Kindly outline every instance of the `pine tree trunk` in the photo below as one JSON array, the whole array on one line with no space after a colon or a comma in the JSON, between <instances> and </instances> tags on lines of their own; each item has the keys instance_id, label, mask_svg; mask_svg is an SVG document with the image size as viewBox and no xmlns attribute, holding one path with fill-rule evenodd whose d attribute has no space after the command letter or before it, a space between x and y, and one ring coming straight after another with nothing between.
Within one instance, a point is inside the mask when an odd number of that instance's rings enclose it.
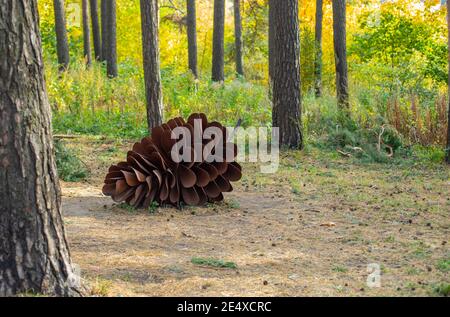
<instances>
[{"instance_id":1,"label":"pine tree trunk","mask_svg":"<svg viewBox=\"0 0 450 317\"><path fill-rule=\"evenodd\" d=\"M196 18L196 9L195 0L187 0L187 26L188 48L188 58L189 68L196 79L198 77L197 54L197 41Z\"/></svg>"},{"instance_id":2,"label":"pine tree trunk","mask_svg":"<svg viewBox=\"0 0 450 317\"><path fill-rule=\"evenodd\" d=\"M224 29L225 7L225 0L214 0L214 16L213 37L212 76L212 80L217 82L224 80Z\"/></svg>"},{"instance_id":3,"label":"pine tree trunk","mask_svg":"<svg viewBox=\"0 0 450 317\"><path fill-rule=\"evenodd\" d=\"M272 21L275 25L273 26L275 31L273 42L273 127L279 127L280 137L280 145L285 147L298 149L303 147L303 142L301 128L301 107L300 84L300 48L299 33L298 10L298 0L282 0L284 1L272 0L270 4L273 15Z\"/></svg>"},{"instance_id":4,"label":"pine tree trunk","mask_svg":"<svg viewBox=\"0 0 450 317\"><path fill-rule=\"evenodd\" d=\"M84 58L87 66L89 67L92 63L91 55L90 36L89 15L88 0L82 0L82 13L83 35Z\"/></svg>"},{"instance_id":5,"label":"pine tree trunk","mask_svg":"<svg viewBox=\"0 0 450 317\"><path fill-rule=\"evenodd\" d=\"M314 69L315 91L315 97L321 97L322 93L322 31L323 9L323 0L316 0L316 4L315 27L315 52Z\"/></svg>"},{"instance_id":6,"label":"pine tree trunk","mask_svg":"<svg viewBox=\"0 0 450 317\"><path fill-rule=\"evenodd\" d=\"M108 0L101 0L101 40L102 46L101 44L102 50L101 61L104 62L108 61L107 60L109 48L108 50L108 36L107 15Z\"/></svg>"},{"instance_id":7,"label":"pine tree trunk","mask_svg":"<svg viewBox=\"0 0 450 317\"><path fill-rule=\"evenodd\" d=\"M333 20L334 42L335 67L336 69L336 84L338 105L341 110L349 110L348 87L347 55L346 48L346 0L332 0Z\"/></svg>"},{"instance_id":8,"label":"pine tree trunk","mask_svg":"<svg viewBox=\"0 0 450 317\"><path fill-rule=\"evenodd\" d=\"M54 6L55 28L57 47L57 52L58 62L61 70L67 69L70 59L69 54L68 39L67 34L65 13L64 4L64 0L53 0Z\"/></svg>"},{"instance_id":9,"label":"pine tree trunk","mask_svg":"<svg viewBox=\"0 0 450 317\"><path fill-rule=\"evenodd\" d=\"M0 296L7 296L29 291L47 294L65 296L79 295L79 279L74 273L71 261L61 213L61 198L54 156L51 124L50 107L46 92L36 0L0 0L0 80L0 276Z\"/></svg>"},{"instance_id":10,"label":"pine tree trunk","mask_svg":"<svg viewBox=\"0 0 450 317\"><path fill-rule=\"evenodd\" d=\"M144 74L146 95L147 113L147 117L149 132L154 127L162 124L162 108L163 110L160 70L159 47L159 42L158 27L159 19L158 0L141 0L140 3L141 13L142 33L143 55Z\"/></svg>"},{"instance_id":11,"label":"pine tree trunk","mask_svg":"<svg viewBox=\"0 0 450 317\"><path fill-rule=\"evenodd\" d=\"M93 38L94 49L95 59L97 60L101 60L101 41L100 30L98 12L98 1L96 0L90 0L90 9L91 19Z\"/></svg>"},{"instance_id":12,"label":"pine tree trunk","mask_svg":"<svg viewBox=\"0 0 450 317\"><path fill-rule=\"evenodd\" d=\"M274 51L274 41L275 33L274 10L275 6L274 2L278 0L269 0L269 21L268 38L269 60L269 86L272 87L273 70L273 66L274 62L273 63Z\"/></svg>"},{"instance_id":13,"label":"pine tree trunk","mask_svg":"<svg viewBox=\"0 0 450 317\"><path fill-rule=\"evenodd\" d=\"M448 90L448 109L447 128L447 135L446 156L446 162L450 164L450 1L447 1L446 6L447 4L447 17L448 39Z\"/></svg>"},{"instance_id":14,"label":"pine tree trunk","mask_svg":"<svg viewBox=\"0 0 450 317\"><path fill-rule=\"evenodd\" d=\"M117 64L117 54L116 21L116 0L107 0L106 13L107 37L107 54L106 58L107 66L107 73L108 77L113 78L117 77L118 73Z\"/></svg>"},{"instance_id":15,"label":"pine tree trunk","mask_svg":"<svg viewBox=\"0 0 450 317\"><path fill-rule=\"evenodd\" d=\"M234 0L234 16L235 38L235 42L236 73L241 76L244 76L243 63L243 48L242 29L242 25L240 7L240 0Z\"/></svg>"}]
</instances>

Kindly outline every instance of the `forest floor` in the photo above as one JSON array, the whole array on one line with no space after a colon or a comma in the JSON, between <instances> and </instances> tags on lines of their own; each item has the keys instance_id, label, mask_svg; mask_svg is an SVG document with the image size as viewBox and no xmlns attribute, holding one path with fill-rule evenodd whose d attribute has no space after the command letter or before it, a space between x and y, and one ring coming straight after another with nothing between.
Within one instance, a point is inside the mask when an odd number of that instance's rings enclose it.
<instances>
[{"instance_id":1,"label":"forest floor","mask_svg":"<svg viewBox=\"0 0 450 317\"><path fill-rule=\"evenodd\" d=\"M101 193L104 175L110 165L124 159L131 142L94 137L82 137L64 141L68 147L74 148L91 172L84 182L72 183L62 182L64 220L73 260L80 267L82 276L92 289L92 295L107 296L400 296L439 295L450 291L450 169L442 165L421 166L417 165L362 164L345 158L333 157L313 148L307 151L283 153L279 171L274 174L261 174L257 164L243 164L244 177L225 198L224 203L198 208L158 208L152 211L134 210L115 204ZM368 287L368 264L378 264L381 270L380 287ZM221 262L198 264L193 258L215 259L236 264L214 267Z\"/></svg>"}]
</instances>

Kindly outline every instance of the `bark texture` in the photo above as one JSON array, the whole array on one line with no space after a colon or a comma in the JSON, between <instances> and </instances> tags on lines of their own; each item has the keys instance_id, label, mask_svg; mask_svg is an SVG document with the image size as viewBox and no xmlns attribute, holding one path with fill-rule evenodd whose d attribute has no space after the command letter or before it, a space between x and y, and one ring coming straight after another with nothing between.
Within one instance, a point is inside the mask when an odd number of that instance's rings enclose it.
<instances>
[{"instance_id":1,"label":"bark texture","mask_svg":"<svg viewBox=\"0 0 450 317\"><path fill-rule=\"evenodd\" d=\"M57 53L58 61L61 70L67 69L70 59L69 54L68 39L67 34L65 13L64 4L64 0L54 0L55 29L57 46Z\"/></svg>"},{"instance_id":2,"label":"bark texture","mask_svg":"<svg viewBox=\"0 0 450 317\"><path fill-rule=\"evenodd\" d=\"M342 110L348 110L349 106L348 91L348 80L347 61L346 38L346 0L332 0L333 19L334 45L334 50L336 74L336 85L338 105Z\"/></svg>"},{"instance_id":3,"label":"bark texture","mask_svg":"<svg viewBox=\"0 0 450 317\"><path fill-rule=\"evenodd\" d=\"M41 45L38 22L37 0L0 0L0 235L0 296L7 296L28 291L64 296L79 295L79 280L74 273L62 221L60 191L54 156L51 126L50 108L45 86Z\"/></svg>"},{"instance_id":4,"label":"bark texture","mask_svg":"<svg viewBox=\"0 0 450 317\"><path fill-rule=\"evenodd\" d=\"M98 0L90 0L90 10L92 29L93 39L94 49L95 59L97 60L101 60L101 40L100 29L98 11Z\"/></svg>"},{"instance_id":5,"label":"bark texture","mask_svg":"<svg viewBox=\"0 0 450 317\"><path fill-rule=\"evenodd\" d=\"M198 50L197 41L196 18L196 7L195 0L187 0L187 26L188 48L188 60L189 68L195 77L196 78L198 77L197 54L197 48Z\"/></svg>"},{"instance_id":6,"label":"bark texture","mask_svg":"<svg viewBox=\"0 0 450 317\"><path fill-rule=\"evenodd\" d=\"M90 34L89 15L88 0L82 0L82 13L83 35L84 58L87 66L90 66L92 63L91 55Z\"/></svg>"},{"instance_id":7,"label":"bark texture","mask_svg":"<svg viewBox=\"0 0 450 317\"><path fill-rule=\"evenodd\" d=\"M107 73L108 77L113 78L117 77L118 73L117 62L117 34L116 27L117 29L116 14L116 0L107 0L106 10L107 42L107 54L106 58L107 66Z\"/></svg>"},{"instance_id":8,"label":"bark texture","mask_svg":"<svg viewBox=\"0 0 450 317\"><path fill-rule=\"evenodd\" d=\"M212 76L212 81L224 81L224 30L225 8L225 0L214 0L214 14L213 37Z\"/></svg>"},{"instance_id":9,"label":"bark texture","mask_svg":"<svg viewBox=\"0 0 450 317\"><path fill-rule=\"evenodd\" d=\"M158 0L140 0L142 31L143 55L144 74L146 94L147 118L149 131L151 132L152 128L162 124L162 115L163 111L161 82L160 69L159 46L158 26L159 20Z\"/></svg>"},{"instance_id":10,"label":"bark texture","mask_svg":"<svg viewBox=\"0 0 450 317\"><path fill-rule=\"evenodd\" d=\"M322 32L323 10L323 0L316 0L315 28L315 52L314 69L315 91L315 97L321 97L322 93Z\"/></svg>"},{"instance_id":11,"label":"bark texture","mask_svg":"<svg viewBox=\"0 0 450 317\"><path fill-rule=\"evenodd\" d=\"M107 4L108 0L101 0L101 34L102 52L101 59L102 63L107 61L108 51L108 37L107 16Z\"/></svg>"},{"instance_id":12,"label":"bark texture","mask_svg":"<svg viewBox=\"0 0 450 317\"><path fill-rule=\"evenodd\" d=\"M300 84L300 48L299 33L298 10L298 0L285 0L281 1L275 0L270 2L271 10L273 10L273 19L270 21L274 23L273 54L273 78L272 83L273 111L272 115L273 127L279 127L280 137L280 145L289 148L303 148L303 141L301 129L301 107Z\"/></svg>"},{"instance_id":13,"label":"bark texture","mask_svg":"<svg viewBox=\"0 0 450 317\"><path fill-rule=\"evenodd\" d=\"M240 0L234 0L234 17L235 39L235 45L236 73L241 76L244 76L243 63L243 47L242 28L242 24L240 8Z\"/></svg>"},{"instance_id":14,"label":"bark texture","mask_svg":"<svg viewBox=\"0 0 450 317\"><path fill-rule=\"evenodd\" d=\"M275 6L274 2L278 0L269 0L269 21L268 38L269 60L269 86L272 87L273 71L273 67L274 61L273 63L274 51L274 45L275 29L274 12Z\"/></svg>"},{"instance_id":15,"label":"bark texture","mask_svg":"<svg viewBox=\"0 0 450 317\"><path fill-rule=\"evenodd\" d=\"M448 39L448 90L448 103L447 116L448 114L447 123L447 134L446 155L446 162L450 164L450 1L447 1L446 6L447 4L447 17Z\"/></svg>"}]
</instances>

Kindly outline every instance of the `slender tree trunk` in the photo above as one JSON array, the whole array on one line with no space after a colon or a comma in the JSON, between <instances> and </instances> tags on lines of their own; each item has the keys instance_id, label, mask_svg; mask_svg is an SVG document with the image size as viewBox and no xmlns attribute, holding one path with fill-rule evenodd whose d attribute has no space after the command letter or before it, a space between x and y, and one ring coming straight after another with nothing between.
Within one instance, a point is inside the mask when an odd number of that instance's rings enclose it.
<instances>
[{"instance_id":1,"label":"slender tree trunk","mask_svg":"<svg viewBox=\"0 0 450 317\"><path fill-rule=\"evenodd\" d=\"M65 13L64 4L64 0L53 0L54 5L55 25L56 40L57 42L57 51L58 61L61 70L67 69L70 60L69 53L68 39L67 34Z\"/></svg>"},{"instance_id":2,"label":"slender tree trunk","mask_svg":"<svg viewBox=\"0 0 450 317\"><path fill-rule=\"evenodd\" d=\"M106 12L107 42L107 54L106 58L107 66L107 73L108 77L113 78L117 77L118 73L117 64L117 54L116 21L116 0L107 0Z\"/></svg>"},{"instance_id":3,"label":"slender tree trunk","mask_svg":"<svg viewBox=\"0 0 450 317\"><path fill-rule=\"evenodd\" d=\"M269 0L269 20L268 37L269 59L269 86L272 87L273 72L274 56L274 45L275 31L274 10L275 6L274 2L278 0Z\"/></svg>"},{"instance_id":4,"label":"slender tree trunk","mask_svg":"<svg viewBox=\"0 0 450 317\"><path fill-rule=\"evenodd\" d=\"M225 8L225 0L214 0L214 16L213 37L212 76L212 81L224 81L224 30Z\"/></svg>"},{"instance_id":5,"label":"slender tree trunk","mask_svg":"<svg viewBox=\"0 0 450 317\"><path fill-rule=\"evenodd\" d=\"M101 0L101 39L102 43L101 47L102 47L101 59L102 63L107 61L108 51L108 36L107 15L107 9L108 5L107 4L109 0Z\"/></svg>"},{"instance_id":6,"label":"slender tree trunk","mask_svg":"<svg viewBox=\"0 0 450 317\"><path fill-rule=\"evenodd\" d=\"M142 31L143 57L144 75L145 83L147 110L147 117L149 132L154 127L162 124L162 115L163 111L161 82L160 71L159 46L159 38L158 31L159 15L158 0L140 0Z\"/></svg>"},{"instance_id":7,"label":"slender tree trunk","mask_svg":"<svg viewBox=\"0 0 450 317\"><path fill-rule=\"evenodd\" d=\"M91 20L93 37L94 51L96 61L101 59L101 41L100 30L98 12L98 1L96 0L90 0L90 8Z\"/></svg>"},{"instance_id":8,"label":"slender tree trunk","mask_svg":"<svg viewBox=\"0 0 450 317\"><path fill-rule=\"evenodd\" d=\"M235 38L235 43L236 73L241 76L244 76L243 63L243 46L242 29L242 25L240 7L240 0L234 0L234 16Z\"/></svg>"},{"instance_id":9,"label":"slender tree trunk","mask_svg":"<svg viewBox=\"0 0 450 317\"><path fill-rule=\"evenodd\" d=\"M447 136L446 155L446 162L450 164L450 1L448 0L447 1L447 17L448 39L448 90L448 109L447 130Z\"/></svg>"},{"instance_id":10,"label":"slender tree trunk","mask_svg":"<svg viewBox=\"0 0 450 317\"><path fill-rule=\"evenodd\" d=\"M280 145L291 148L303 148L303 141L301 129L301 107L300 84L300 46L299 33L298 10L298 0L282 0L284 1L273 0L270 3L272 14L275 32L273 40L273 115L273 127L279 127L280 139Z\"/></svg>"},{"instance_id":11,"label":"slender tree trunk","mask_svg":"<svg viewBox=\"0 0 450 317\"><path fill-rule=\"evenodd\" d=\"M83 33L84 55L85 62L88 67L91 66L92 62L91 55L90 36L89 17L88 0L82 0L82 13Z\"/></svg>"},{"instance_id":12,"label":"slender tree trunk","mask_svg":"<svg viewBox=\"0 0 450 317\"><path fill-rule=\"evenodd\" d=\"M53 151L50 108L45 85L36 0L0 0L0 80L0 229L0 296L7 296L29 291L62 296L79 295L79 279L74 273L67 244L61 212L60 190Z\"/></svg>"},{"instance_id":13,"label":"slender tree trunk","mask_svg":"<svg viewBox=\"0 0 450 317\"><path fill-rule=\"evenodd\" d=\"M334 42L334 49L336 73L336 84L338 104L339 108L343 110L349 110L348 87L347 55L346 48L346 0L332 0L333 20Z\"/></svg>"},{"instance_id":14,"label":"slender tree trunk","mask_svg":"<svg viewBox=\"0 0 450 317\"><path fill-rule=\"evenodd\" d=\"M196 79L198 77L197 54L197 41L196 18L196 7L195 0L187 0L187 26L188 48L188 58L189 68Z\"/></svg>"},{"instance_id":15,"label":"slender tree trunk","mask_svg":"<svg viewBox=\"0 0 450 317\"><path fill-rule=\"evenodd\" d=\"M322 31L323 9L323 0L316 0L316 4L315 27L315 52L314 69L315 91L315 97L321 97L322 93Z\"/></svg>"}]
</instances>

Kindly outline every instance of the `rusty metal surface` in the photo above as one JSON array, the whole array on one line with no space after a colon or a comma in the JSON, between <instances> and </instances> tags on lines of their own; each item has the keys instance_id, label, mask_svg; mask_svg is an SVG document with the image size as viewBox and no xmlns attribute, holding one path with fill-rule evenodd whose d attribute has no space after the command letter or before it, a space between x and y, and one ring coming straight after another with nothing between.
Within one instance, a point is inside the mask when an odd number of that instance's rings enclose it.
<instances>
[{"instance_id":1,"label":"rusty metal surface","mask_svg":"<svg viewBox=\"0 0 450 317\"><path fill-rule=\"evenodd\" d=\"M111 197L116 202L125 202L136 208L147 208L154 202L163 205L169 204L179 207L183 204L198 206L211 202L222 201L224 192L229 192L233 190L231 182L240 180L242 173L242 168L235 160L237 153L237 148L235 144L227 141L226 136L219 140L201 140L201 146L194 147L194 136L187 148L196 159L177 163L172 159L171 153L172 147L178 140L171 139L171 131L177 127L184 127L194 133L194 126L200 127L199 131L203 134L208 127L216 127L226 132L225 128L218 122L208 122L206 115L202 113L195 113L188 118L187 122L180 117L172 119L160 126L152 129L151 137L147 137L134 144L133 148L127 154L126 162L120 162L110 167L104 181L103 194ZM216 149L221 146L224 152L220 156ZM212 159L211 155L214 155L222 159ZM227 152L232 153L228 157L224 156ZM212 146L213 141L217 142L216 147ZM195 152L195 148L203 150ZM197 119L197 126L193 123Z\"/></svg>"}]
</instances>

